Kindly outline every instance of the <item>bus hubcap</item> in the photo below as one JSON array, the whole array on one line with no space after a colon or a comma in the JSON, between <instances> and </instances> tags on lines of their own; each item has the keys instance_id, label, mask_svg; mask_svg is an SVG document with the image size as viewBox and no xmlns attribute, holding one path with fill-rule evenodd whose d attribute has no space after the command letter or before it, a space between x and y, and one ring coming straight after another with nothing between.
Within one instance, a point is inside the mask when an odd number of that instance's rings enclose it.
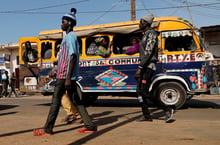
<instances>
[{"instance_id":1,"label":"bus hubcap","mask_svg":"<svg viewBox=\"0 0 220 145\"><path fill-rule=\"evenodd\" d=\"M160 96L161 96L161 100L164 104L169 105L173 105L177 103L180 97L180 95L176 90L172 89L167 89L163 91L162 92Z\"/></svg>"}]
</instances>

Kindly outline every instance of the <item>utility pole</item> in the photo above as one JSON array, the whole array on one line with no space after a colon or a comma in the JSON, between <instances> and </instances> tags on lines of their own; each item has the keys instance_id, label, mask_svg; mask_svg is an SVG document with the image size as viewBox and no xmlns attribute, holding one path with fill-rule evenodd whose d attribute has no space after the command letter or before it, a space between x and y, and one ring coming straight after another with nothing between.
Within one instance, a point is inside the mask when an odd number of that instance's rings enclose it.
<instances>
[{"instance_id":1,"label":"utility pole","mask_svg":"<svg viewBox=\"0 0 220 145\"><path fill-rule=\"evenodd\" d=\"M130 0L131 12L131 21L135 21L136 19L136 13L135 4L135 0Z\"/></svg>"}]
</instances>

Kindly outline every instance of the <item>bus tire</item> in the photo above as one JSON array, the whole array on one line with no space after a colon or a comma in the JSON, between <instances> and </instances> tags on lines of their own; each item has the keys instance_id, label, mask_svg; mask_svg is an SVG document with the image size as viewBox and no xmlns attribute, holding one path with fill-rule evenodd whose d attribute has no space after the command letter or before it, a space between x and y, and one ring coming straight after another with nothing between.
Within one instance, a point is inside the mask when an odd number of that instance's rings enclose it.
<instances>
[{"instance_id":1,"label":"bus tire","mask_svg":"<svg viewBox=\"0 0 220 145\"><path fill-rule=\"evenodd\" d=\"M154 94L156 95L153 101L154 102L158 105L166 105L175 107L175 109L179 109L180 108L185 104L187 96L187 94L184 88L180 83L176 82L164 82L160 84L159 85L155 90L155 92Z\"/></svg>"}]
</instances>

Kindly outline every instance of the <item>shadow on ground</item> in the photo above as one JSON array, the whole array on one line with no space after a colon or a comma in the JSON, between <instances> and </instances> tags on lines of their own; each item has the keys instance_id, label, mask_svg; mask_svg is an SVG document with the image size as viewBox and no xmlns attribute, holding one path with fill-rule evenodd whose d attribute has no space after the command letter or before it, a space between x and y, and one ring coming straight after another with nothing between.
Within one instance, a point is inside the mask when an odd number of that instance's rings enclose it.
<instances>
[{"instance_id":1,"label":"shadow on ground","mask_svg":"<svg viewBox=\"0 0 220 145\"><path fill-rule=\"evenodd\" d=\"M216 103L210 101L204 100L200 100L193 99L186 101L186 102L182 108L180 109L195 108L207 108L220 109L220 105Z\"/></svg>"},{"instance_id":2,"label":"shadow on ground","mask_svg":"<svg viewBox=\"0 0 220 145\"><path fill-rule=\"evenodd\" d=\"M92 104L91 106L96 107L140 107L140 105L137 99L118 99L112 98L114 99L99 99ZM220 109L220 105L209 100L205 100L191 99L192 100L187 100L183 107L179 109L196 108L207 108ZM49 106L52 104L50 103L46 103L44 104L38 104L34 106ZM149 107L156 107L155 103L154 105L149 99L148 102ZM1 107L0 105L0 109L1 111Z\"/></svg>"},{"instance_id":3,"label":"shadow on ground","mask_svg":"<svg viewBox=\"0 0 220 145\"><path fill-rule=\"evenodd\" d=\"M116 99L112 98L114 99L99 99L92 104L92 106L97 107L140 107L140 105L137 99ZM155 105L150 101L148 101L149 107L153 107Z\"/></svg>"},{"instance_id":4,"label":"shadow on ground","mask_svg":"<svg viewBox=\"0 0 220 145\"><path fill-rule=\"evenodd\" d=\"M95 114L92 114L91 117L94 118L94 122L99 126L104 125L115 122L116 121L121 117L131 114L135 114L140 113L140 111L136 112L134 112L123 114L108 117L104 117L102 116L108 115L112 113L112 111L106 111L104 112L99 113ZM136 119L140 117L141 116L136 116L136 117L128 119L128 120L122 122L107 128L99 131L92 135L78 140L77 143L85 143L87 141L111 130L121 126L135 120ZM32 132L34 128L33 129L29 129L17 131L1 134L0 133L0 137L10 136L14 135L21 134L29 132L31 133ZM61 130L54 132L56 134L69 131L75 130L80 128L83 127L83 124L80 125L75 127L71 127L67 129ZM68 124L61 124L54 126L57 127L65 126ZM99 117L101 118L98 118Z\"/></svg>"},{"instance_id":5,"label":"shadow on ground","mask_svg":"<svg viewBox=\"0 0 220 145\"><path fill-rule=\"evenodd\" d=\"M0 109L1 111L4 110L11 109L17 107L19 107L19 105L0 105Z\"/></svg>"}]
</instances>

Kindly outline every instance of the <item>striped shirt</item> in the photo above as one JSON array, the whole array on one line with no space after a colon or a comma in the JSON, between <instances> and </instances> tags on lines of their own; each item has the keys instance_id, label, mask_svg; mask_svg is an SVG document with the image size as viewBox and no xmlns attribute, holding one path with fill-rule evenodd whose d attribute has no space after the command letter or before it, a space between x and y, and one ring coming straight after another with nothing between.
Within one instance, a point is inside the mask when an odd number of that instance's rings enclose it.
<instances>
[{"instance_id":1,"label":"striped shirt","mask_svg":"<svg viewBox=\"0 0 220 145\"><path fill-rule=\"evenodd\" d=\"M78 43L76 35L75 36L74 32L69 32L64 38L62 41L58 61L57 74L56 78L59 79L66 79L67 75L69 71L69 66L71 55L74 54L76 55L76 62L72 75L71 80L76 80L78 79L79 69L79 43Z\"/></svg>"}]
</instances>

